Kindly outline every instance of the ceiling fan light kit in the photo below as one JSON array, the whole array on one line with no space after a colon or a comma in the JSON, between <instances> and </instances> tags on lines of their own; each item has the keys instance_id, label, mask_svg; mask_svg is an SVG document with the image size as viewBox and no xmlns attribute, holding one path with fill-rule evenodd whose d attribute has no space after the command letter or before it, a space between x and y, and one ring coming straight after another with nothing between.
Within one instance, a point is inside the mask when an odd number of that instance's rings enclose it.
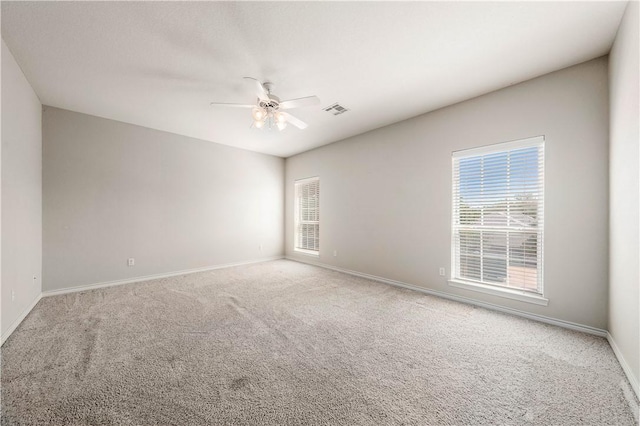
<instances>
[{"instance_id":1,"label":"ceiling fan light kit","mask_svg":"<svg viewBox=\"0 0 640 426\"><path fill-rule=\"evenodd\" d=\"M257 101L256 105L221 103L212 102L211 106L251 108L251 115L253 119L252 127L260 129L265 128L270 130L275 128L281 131L285 129L289 123L300 129L304 129L309 126L301 120L284 111L284 110L320 104L320 100L315 96L311 96L289 100L281 102L279 98L271 93L274 84L268 82L262 83L258 80L250 77L245 77L246 80L251 80L256 88Z\"/></svg>"},{"instance_id":2,"label":"ceiling fan light kit","mask_svg":"<svg viewBox=\"0 0 640 426\"><path fill-rule=\"evenodd\" d=\"M263 106L264 102L259 102L259 105L254 107L252 110L252 116L254 120L253 127L260 128L265 128L271 129L275 127L279 130L284 130L287 125L287 119L283 112L278 111L278 107L270 104Z\"/></svg>"}]
</instances>

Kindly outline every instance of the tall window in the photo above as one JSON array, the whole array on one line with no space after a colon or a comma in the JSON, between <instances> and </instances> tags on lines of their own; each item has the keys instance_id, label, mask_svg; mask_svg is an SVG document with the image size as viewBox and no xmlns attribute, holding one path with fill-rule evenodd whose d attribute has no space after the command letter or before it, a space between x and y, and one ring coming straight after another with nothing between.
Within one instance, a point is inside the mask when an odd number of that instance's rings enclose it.
<instances>
[{"instance_id":1,"label":"tall window","mask_svg":"<svg viewBox=\"0 0 640 426\"><path fill-rule=\"evenodd\" d=\"M320 196L320 186L318 177L315 177L306 179L295 181L295 210L294 214L295 220L295 235L294 250L311 254L319 254L319 226L320 212L319 208Z\"/></svg>"},{"instance_id":2,"label":"tall window","mask_svg":"<svg viewBox=\"0 0 640 426\"><path fill-rule=\"evenodd\" d=\"M453 280L516 289L535 294L543 294L543 212L544 190L544 136L457 152L453 153L453 161L452 276Z\"/></svg>"}]
</instances>

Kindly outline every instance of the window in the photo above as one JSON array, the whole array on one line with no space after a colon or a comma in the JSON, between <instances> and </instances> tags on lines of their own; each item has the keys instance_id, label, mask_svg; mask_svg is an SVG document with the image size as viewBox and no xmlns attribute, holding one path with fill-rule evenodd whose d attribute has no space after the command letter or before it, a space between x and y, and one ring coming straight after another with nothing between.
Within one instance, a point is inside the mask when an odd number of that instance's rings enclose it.
<instances>
[{"instance_id":1,"label":"window","mask_svg":"<svg viewBox=\"0 0 640 426\"><path fill-rule=\"evenodd\" d=\"M490 289L514 290L518 293L541 296L543 292L543 228L544 174L544 136L453 153L452 280Z\"/></svg>"},{"instance_id":2,"label":"window","mask_svg":"<svg viewBox=\"0 0 640 426\"><path fill-rule=\"evenodd\" d=\"M295 210L294 214L295 220L295 235L294 248L296 251L318 255L319 253L319 211L320 189L318 176L306 179L295 181Z\"/></svg>"}]
</instances>

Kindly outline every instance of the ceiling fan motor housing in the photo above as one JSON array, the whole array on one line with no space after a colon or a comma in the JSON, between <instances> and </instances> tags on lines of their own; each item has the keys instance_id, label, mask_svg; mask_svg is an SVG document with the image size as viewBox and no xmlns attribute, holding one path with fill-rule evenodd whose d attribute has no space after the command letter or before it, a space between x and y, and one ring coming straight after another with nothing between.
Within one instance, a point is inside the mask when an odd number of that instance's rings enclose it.
<instances>
[{"instance_id":1,"label":"ceiling fan motor housing","mask_svg":"<svg viewBox=\"0 0 640 426\"><path fill-rule=\"evenodd\" d=\"M258 99L258 105L262 108L268 109L275 110L279 109L280 100L278 96L272 95L272 91L276 85L270 82L263 82L262 85L267 93L268 100L264 100Z\"/></svg>"},{"instance_id":2,"label":"ceiling fan motor housing","mask_svg":"<svg viewBox=\"0 0 640 426\"><path fill-rule=\"evenodd\" d=\"M269 92L269 101L263 100L258 99L258 106L262 108L275 110L279 109L280 104L280 100L277 96L271 95Z\"/></svg>"}]
</instances>

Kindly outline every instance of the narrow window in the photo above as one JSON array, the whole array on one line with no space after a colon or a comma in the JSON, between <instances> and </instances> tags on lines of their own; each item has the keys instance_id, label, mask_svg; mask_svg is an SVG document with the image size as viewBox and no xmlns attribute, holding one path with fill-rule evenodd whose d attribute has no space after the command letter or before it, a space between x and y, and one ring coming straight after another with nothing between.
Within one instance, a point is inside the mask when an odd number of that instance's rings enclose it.
<instances>
[{"instance_id":1,"label":"narrow window","mask_svg":"<svg viewBox=\"0 0 640 426\"><path fill-rule=\"evenodd\" d=\"M469 283L508 288L539 295L543 294L543 214L544 192L544 136L453 153L452 279Z\"/></svg>"},{"instance_id":2,"label":"narrow window","mask_svg":"<svg viewBox=\"0 0 640 426\"><path fill-rule=\"evenodd\" d=\"M318 177L315 177L306 179L295 181L295 210L294 214L295 222L295 233L294 249L297 251L317 255L319 254L320 200L320 186Z\"/></svg>"}]
</instances>

